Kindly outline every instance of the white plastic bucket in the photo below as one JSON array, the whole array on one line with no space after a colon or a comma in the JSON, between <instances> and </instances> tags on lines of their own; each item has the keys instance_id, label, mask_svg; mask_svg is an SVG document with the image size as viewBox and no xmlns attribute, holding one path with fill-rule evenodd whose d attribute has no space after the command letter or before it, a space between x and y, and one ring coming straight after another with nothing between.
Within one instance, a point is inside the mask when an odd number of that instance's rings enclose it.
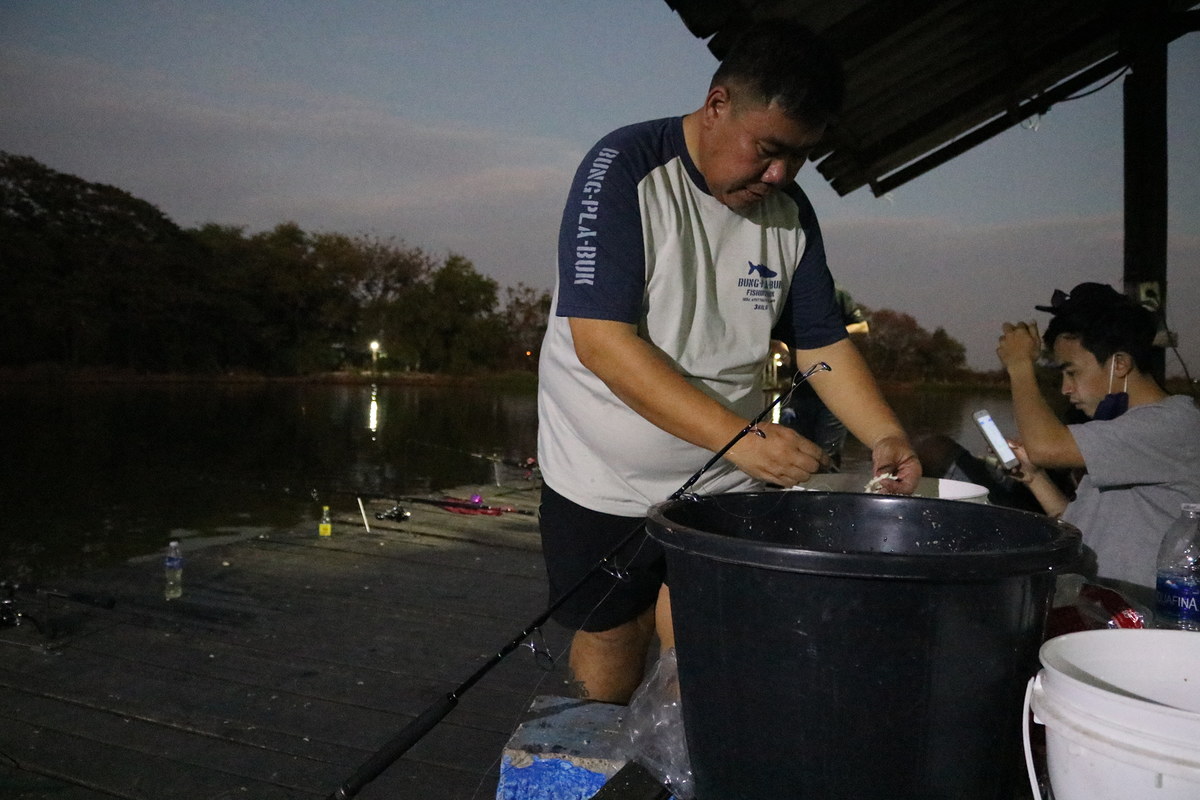
<instances>
[{"instance_id":1,"label":"white plastic bucket","mask_svg":"<svg viewBox=\"0 0 1200 800\"><path fill-rule=\"evenodd\" d=\"M1200 796L1200 635L1185 631L1131 629L1083 631L1052 638L1042 646L1039 655L1043 668L1032 681L1028 700L1036 722L1045 726L1047 771L1055 800L1197 800ZM1036 789L1027 731L1026 750L1031 783Z\"/></svg>"}]
</instances>

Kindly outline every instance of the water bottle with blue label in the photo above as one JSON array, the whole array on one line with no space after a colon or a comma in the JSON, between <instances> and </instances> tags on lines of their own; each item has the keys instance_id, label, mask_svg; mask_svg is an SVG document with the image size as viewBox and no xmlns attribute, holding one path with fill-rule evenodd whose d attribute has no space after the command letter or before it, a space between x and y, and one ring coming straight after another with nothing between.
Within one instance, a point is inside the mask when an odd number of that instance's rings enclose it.
<instances>
[{"instance_id":1,"label":"water bottle with blue label","mask_svg":"<svg viewBox=\"0 0 1200 800\"><path fill-rule=\"evenodd\" d=\"M1156 626L1160 628L1200 631L1200 503L1184 503L1181 507L1181 515L1164 536L1157 559L1156 612Z\"/></svg>"},{"instance_id":2,"label":"water bottle with blue label","mask_svg":"<svg viewBox=\"0 0 1200 800\"><path fill-rule=\"evenodd\" d=\"M164 562L165 574L165 587L164 596L166 600L179 599L182 595L182 578L183 558L179 541L170 541Z\"/></svg>"}]
</instances>

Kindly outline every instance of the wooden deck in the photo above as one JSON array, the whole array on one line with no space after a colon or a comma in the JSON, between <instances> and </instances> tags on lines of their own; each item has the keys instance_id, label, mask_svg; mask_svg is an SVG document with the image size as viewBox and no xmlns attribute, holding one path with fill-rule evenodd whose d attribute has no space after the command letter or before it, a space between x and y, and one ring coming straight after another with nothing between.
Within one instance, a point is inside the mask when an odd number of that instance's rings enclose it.
<instances>
[{"instance_id":1,"label":"wooden deck","mask_svg":"<svg viewBox=\"0 0 1200 800\"><path fill-rule=\"evenodd\" d=\"M58 585L56 589L112 596L116 605L108 610L50 597L49 616L60 632L48 639L29 625L0 629L0 798L198 800L326 797L404 726L462 682L544 610L547 599L535 517L523 514L463 515L424 505L408 505L412 518L396 524L372 517L392 503L368 504L371 531L366 533L357 509L336 516L332 538L318 539L315 523L293 531L223 542L185 540L184 596L165 602L161 559L149 558ZM361 798L474 800L495 797L500 752L536 694L565 694L565 657L550 671L537 667L531 650L520 648L484 677L434 730L360 793ZM484 502L535 510L538 492L533 488L484 496ZM562 654L568 634L551 623L543 631L546 647ZM47 611L46 601L21 596L22 608L38 616Z\"/></svg>"}]
</instances>

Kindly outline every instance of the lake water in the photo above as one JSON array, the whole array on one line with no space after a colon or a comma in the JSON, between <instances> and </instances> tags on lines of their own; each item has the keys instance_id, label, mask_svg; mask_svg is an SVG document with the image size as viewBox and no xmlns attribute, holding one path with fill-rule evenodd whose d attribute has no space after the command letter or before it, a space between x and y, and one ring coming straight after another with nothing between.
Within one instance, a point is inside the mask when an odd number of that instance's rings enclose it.
<instances>
[{"instance_id":1,"label":"lake water","mask_svg":"<svg viewBox=\"0 0 1200 800\"><path fill-rule=\"evenodd\" d=\"M129 384L0 384L0 433L5 465L0 497L0 579L39 582L162 550L169 539L267 532L318 519L321 504L357 511L355 495L401 495L499 483L516 491L530 488L522 470L502 465L536 455L536 400L532 391L479 386L341 385L302 383L181 383ZM890 392L889 399L914 438L935 433L950 435L980 454L985 447L970 418L973 409L988 407L1004 431L1015 434L1007 392ZM850 440L843 471L868 471L867 452Z\"/></svg>"}]
</instances>

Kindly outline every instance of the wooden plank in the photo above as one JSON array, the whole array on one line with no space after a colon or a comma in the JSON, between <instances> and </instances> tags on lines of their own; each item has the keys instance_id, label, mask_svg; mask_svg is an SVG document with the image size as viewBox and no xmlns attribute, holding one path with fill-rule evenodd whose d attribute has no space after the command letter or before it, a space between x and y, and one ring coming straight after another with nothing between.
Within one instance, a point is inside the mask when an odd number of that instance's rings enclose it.
<instances>
[{"instance_id":1,"label":"wooden plank","mask_svg":"<svg viewBox=\"0 0 1200 800\"><path fill-rule=\"evenodd\" d=\"M669 800L672 792L662 785L646 768L634 761L630 761L615 774L591 800Z\"/></svg>"},{"instance_id":2,"label":"wooden plank","mask_svg":"<svg viewBox=\"0 0 1200 800\"><path fill-rule=\"evenodd\" d=\"M130 661L128 668L160 668L190 679L207 678L250 691L271 689L304 699L347 703L361 708L375 707L415 715L466 677L476 664L465 660L440 674L407 674L390 664L384 667L366 661L345 667L345 663L316 658L312 652L300 655L234 646L216 639L184 642L164 639L146 639L138 630L113 630L103 640L81 641L77 648L94 656L96 661ZM508 726L526 707L531 686L561 683L566 671L558 671L552 678L533 665L527 653L513 654L509 676L490 674L486 679L492 698L481 708L466 694L459 708L479 715L481 727ZM101 664L95 671L112 674L119 683L122 664ZM417 662L414 667L428 673L426 666Z\"/></svg>"},{"instance_id":3,"label":"wooden plank","mask_svg":"<svg viewBox=\"0 0 1200 800\"><path fill-rule=\"evenodd\" d=\"M544 609L547 599L534 518L525 515L467 516L431 509L396 524L373 525L370 533L343 515L326 541L305 528L236 541L187 542L183 599L165 602L159 558L146 558L69 581L62 589L112 595L117 605L109 611L60 601L50 610L60 634L47 640L30 628L0 630L0 752L19 755L0 780L19 783L24 797L52 797L64 787L82 797L324 797L417 716L472 674ZM531 651L521 648L492 669L435 728L359 796L476 799L495 795L501 751L535 695L565 693L565 658L549 673L535 666ZM555 652L564 651L570 634L550 623L539 635ZM158 776L172 776L169 791L154 782Z\"/></svg>"},{"instance_id":4,"label":"wooden plank","mask_svg":"<svg viewBox=\"0 0 1200 800\"><path fill-rule=\"evenodd\" d=\"M69 763L64 771L76 779L123 795L140 796L122 781L140 773L148 757L171 763L167 772L181 781L195 783L193 774L213 770L223 774L222 785L282 786L318 794L340 783L351 770L398 730L400 725L364 726L361 749L332 745L320 737L338 731L318 731L289 747L282 744L283 732L249 742L239 738L236 724L214 732L197 719L190 724L167 724L160 715L154 719L97 708L90 708L55 698L0 690L4 710L0 715L0 749L16 755L25 769L48 774L63 774L63 757L81 759L84 752L104 752L105 769L83 770L80 763ZM494 764L507 733L472 739L470 730L463 731L449 721L420 742L395 769L404 772L419 764L423 773L459 776L454 780L475 785L486 778L494 781ZM213 779L202 775L198 785L207 788ZM36 726L25 722L30 715L37 719Z\"/></svg>"},{"instance_id":5,"label":"wooden plank","mask_svg":"<svg viewBox=\"0 0 1200 800\"><path fill-rule=\"evenodd\" d=\"M45 775L103 791L115 797L166 800L234 796L234 789L243 796L269 800L320 795L317 785L310 780L299 780L295 766L273 758L271 753L257 752L250 754L280 771L277 779L265 781L238 773L240 759L213 746L202 737L186 736L186 746L178 742L184 735L173 736L159 727L149 731L144 724L113 717L109 726L99 717L88 717L86 734L67 729L78 726L77 722L62 723L51 708L38 709L47 715L47 722L35 726L7 718L0 728L0 744L26 772Z\"/></svg>"},{"instance_id":6,"label":"wooden plank","mask_svg":"<svg viewBox=\"0 0 1200 800\"><path fill-rule=\"evenodd\" d=\"M385 659L394 673L421 676L410 667L410 662L434 667L437 675L457 674L494 652L542 610L528 595L543 592L540 579L497 584L496 576L462 575L449 580L422 566L419 577L405 571L411 564L392 565L386 579L400 585L398 589L371 583L378 579L361 570L345 580L315 582L309 574L301 592L269 589L262 599L243 596L230 614L223 613L239 590L227 576L207 579L204 591L185 590L185 598L169 605L154 598L125 595L111 616L162 627L165 633L187 622L192 639L204 647L208 637L219 637L221 641L250 647L267 646L274 655L285 653L333 663L356 664L364 658ZM520 604L503 610L491 596L499 589L501 594L526 595ZM565 638L546 625L545 634L557 652L565 648ZM437 642L436 652L413 650L412 643ZM210 593L219 580L224 582L224 595L215 603ZM459 588L432 599L429 595L453 583ZM370 619L370 634L364 636L358 621ZM249 579L269 586L256 573ZM269 632L269 644L262 640L264 626ZM282 562L275 558L272 569L279 571ZM184 584L194 571L189 565Z\"/></svg>"},{"instance_id":7,"label":"wooden plank","mask_svg":"<svg viewBox=\"0 0 1200 800\"><path fill-rule=\"evenodd\" d=\"M24 770L8 761L4 758L0 758L0 796L9 800L35 800L39 798L52 797L56 800L111 800L113 795L93 788L71 783L58 778L38 774Z\"/></svg>"}]
</instances>

